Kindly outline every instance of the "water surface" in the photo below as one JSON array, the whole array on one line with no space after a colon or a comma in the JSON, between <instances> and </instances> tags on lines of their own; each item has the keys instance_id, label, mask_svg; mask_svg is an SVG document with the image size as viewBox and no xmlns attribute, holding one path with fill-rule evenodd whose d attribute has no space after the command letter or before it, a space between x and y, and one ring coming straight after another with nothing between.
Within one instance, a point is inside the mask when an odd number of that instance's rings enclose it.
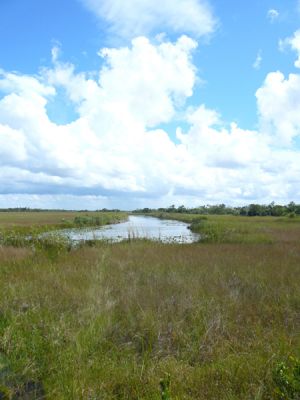
<instances>
[{"instance_id":1,"label":"water surface","mask_svg":"<svg viewBox=\"0 0 300 400\"><path fill-rule=\"evenodd\" d=\"M59 233L74 241L89 240L107 240L117 242L131 238L145 238L153 240L158 240L167 243L175 242L178 243L190 243L198 241L200 239L200 235L192 232L188 229L188 224L183 222L172 220L162 220L158 218L146 216L129 216L128 220L121 223L108 225L101 227L95 227L87 229L76 229L64 230Z\"/></svg>"}]
</instances>

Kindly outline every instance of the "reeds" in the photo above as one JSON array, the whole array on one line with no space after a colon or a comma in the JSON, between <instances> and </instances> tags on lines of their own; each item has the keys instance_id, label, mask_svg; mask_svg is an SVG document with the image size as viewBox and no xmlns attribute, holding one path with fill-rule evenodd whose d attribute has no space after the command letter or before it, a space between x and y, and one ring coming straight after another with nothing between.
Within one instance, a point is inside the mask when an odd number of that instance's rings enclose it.
<instances>
[{"instance_id":1,"label":"reeds","mask_svg":"<svg viewBox=\"0 0 300 400\"><path fill-rule=\"evenodd\" d=\"M49 399L161 399L163 394L171 399L228 400L276 399L277 384L273 373L290 354L299 357L300 333L300 225L297 221L290 224L273 219L264 225L261 221L249 220L248 233L255 235L255 230L264 228L271 241L243 241L198 243L185 245L169 244L134 239L116 244L95 241L92 246L83 246L50 252L47 245L36 250L27 247L0 247L0 391L12 396L34 387ZM236 229L240 229L238 219Z\"/></svg>"}]
</instances>

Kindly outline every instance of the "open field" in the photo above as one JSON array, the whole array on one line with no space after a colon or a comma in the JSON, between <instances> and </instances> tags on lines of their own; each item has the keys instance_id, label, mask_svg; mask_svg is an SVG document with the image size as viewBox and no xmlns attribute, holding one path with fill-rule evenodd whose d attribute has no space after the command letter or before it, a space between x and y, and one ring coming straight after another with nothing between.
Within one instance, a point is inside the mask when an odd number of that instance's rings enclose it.
<instances>
[{"instance_id":1,"label":"open field","mask_svg":"<svg viewBox=\"0 0 300 400\"><path fill-rule=\"evenodd\" d=\"M76 217L78 218L87 217L101 217L105 223L113 222L117 220L126 216L126 213L118 212L95 212L87 211L89 212L61 211L42 211L40 212L0 212L0 228L24 227L41 226L46 226L48 228L52 226L63 227L67 224L73 224Z\"/></svg>"},{"instance_id":2,"label":"open field","mask_svg":"<svg viewBox=\"0 0 300 400\"><path fill-rule=\"evenodd\" d=\"M60 246L56 249L4 246L0 247L0 389L6 398L95 399L236 400L299 399L297 392L289 392L289 397L280 397L278 383L274 377L280 361L289 366L288 356L300 357L300 219L221 217L208 217L198 229L204 229L208 238L205 242L187 245L165 244L140 240L111 244L104 243L72 249ZM160 390L160 379L167 386L170 375L169 393L164 398ZM208 236L208 232L220 232L214 235ZM185 220L193 217L182 215Z\"/></svg>"},{"instance_id":3,"label":"open field","mask_svg":"<svg viewBox=\"0 0 300 400\"><path fill-rule=\"evenodd\" d=\"M292 218L288 217L249 217L226 215L208 215L202 216L198 214L166 213L155 212L147 214L158 218L169 219L174 219L186 222L191 224L191 229L203 235L202 241L214 243L266 243L286 241L299 241L300 217L296 216Z\"/></svg>"},{"instance_id":4,"label":"open field","mask_svg":"<svg viewBox=\"0 0 300 400\"><path fill-rule=\"evenodd\" d=\"M61 229L80 228L95 226L101 226L120 222L125 220L128 218L128 214L124 212L80 212L60 211L56 212L46 211L40 212L0 212L0 245L7 245L20 246L25 245L28 240L28 237L31 237L33 242L37 241L42 244L39 238L41 233L49 231L53 231ZM53 237L49 240L53 241Z\"/></svg>"}]
</instances>

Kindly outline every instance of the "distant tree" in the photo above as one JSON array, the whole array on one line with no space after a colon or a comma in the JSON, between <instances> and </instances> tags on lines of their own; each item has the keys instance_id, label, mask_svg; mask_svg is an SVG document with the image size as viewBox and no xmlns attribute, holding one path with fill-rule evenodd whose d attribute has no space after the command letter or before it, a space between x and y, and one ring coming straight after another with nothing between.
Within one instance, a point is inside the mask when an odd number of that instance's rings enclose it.
<instances>
[{"instance_id":1,"label":"distant tree","mask_svg":"<svg viewBox=\"0 0 300 400\"><path fill-rule=\"evenodd\" d=\"M248 216L259 216L261 211L261 206L257 204L250 204L248 210Z\"/></svg>"},{"instance_id":2,"label":"distant tree","mask_svg":"<svg viewBox=\"0 0 300 400\"><path fill-rule=\"evenodd\" d=\"M177 212L180 213L185 213L189 210L186 209L184 205L182 205L178 207Z\"/></svg>"},{"instance_id":3,"label":"distant tree","mask_svg":"<svg viewBox=\"0 0 300 400\"><path fill-rule=\"evenodd\" d=\"M297 208L296 204L292 201L286 206L289 213L290 212L296 212Z\"/></svg>"},{"instance_id":4,"label":"distant tree","mask_svg":"<svg viewBox=\"0 0 300 400\"><path fill-rule=\"evenodd\" d=\"M272 209L271 215L274 216L281 216L285 214L286 208L284 206L278 205L274 205L274 207Z\"/></svg>"},{"instance_id":5,"label":"distant tree","mask_svg":"<svg viewBox=\"0 0 300 400\"><path fill-rule=\"evenodd\" d=\"M174 204L170 206L167 210L167 212L175 212L176 210L175 205Z\"/></svg>"}]
</instances>

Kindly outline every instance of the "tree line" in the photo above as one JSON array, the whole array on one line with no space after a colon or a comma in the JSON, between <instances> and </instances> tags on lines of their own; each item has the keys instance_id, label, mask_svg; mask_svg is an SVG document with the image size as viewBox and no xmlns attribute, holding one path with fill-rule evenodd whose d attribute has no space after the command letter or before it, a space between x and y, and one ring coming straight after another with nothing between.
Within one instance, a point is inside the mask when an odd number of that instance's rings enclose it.
<instances>
[{"instance_id":1,"label":"tree line","mask_svg":"<svg viewBox=\"0 0 300 400\"><path fill-rule=\"evenodd\" d=\"M192 208L188 208L183 205L176 207L174 204L166 208L160 208L156 209L146 208L138 209L133 212L138 213L143 213L145 214L153 212L176 213L196 214L207 215L230 215L253 216L283 216L287 215L291 217L298 215L300 215L300 204L292 202L286 205L278 205L273 202L267 205L255 204L250 204L245 206L233 207L224 205L226 204L209 205L205 205Z\"/></svg>"},{"instance_id":2,"label":"tree line","mask_svg":"<svg viewBox=\"0 0 300 400\"><path fill-rule=\"evenodd\" d=\"M0 208L0 212L79 212L81 213L86 212L90 212L91 210L84 209L80 210L60 209L45 209L39 208L19 207L13 207L15 208L9 207L11 208ZM120 210L118 209L111 209L103 208L101 209L93 211L96 212L120 212Z\"/></svg>"}]
</instances>

